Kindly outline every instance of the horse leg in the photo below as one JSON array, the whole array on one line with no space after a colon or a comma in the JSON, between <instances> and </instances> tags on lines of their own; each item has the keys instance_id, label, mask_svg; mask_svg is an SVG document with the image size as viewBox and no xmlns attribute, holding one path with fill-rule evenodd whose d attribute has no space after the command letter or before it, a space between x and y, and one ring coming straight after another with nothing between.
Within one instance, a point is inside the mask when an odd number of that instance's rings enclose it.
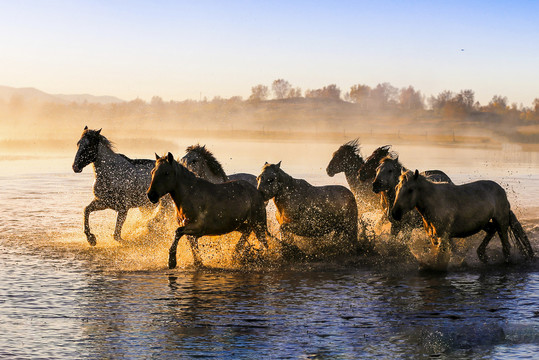
<instances>
[{"instance_id":1,"label":"horse leg","mask_svg":"<svg viewBox=\"0 0 539 360\"><path fill-rule=\"evenodd\" d=\"M114 234L114 239L119 242L122 242L123 240L121 237L121 232L122 228L127 216L128 210L129 209L119 209L118 212L115 229Z\"/></svg>"},{"instance_id":2,"label":"horse leg","mask_svg":"<svg viewBox=\"0 0 539 360\"><path fill-rule=\"evenodd\" d=\"M477 250L477 254L479 258L483 263L487 263L487 257L485 256L486 248L490 241L496 233L496 228L494 224L490 222L483 230L487 233L485 237L480 245Z\"/></svg>"},{"instance_id":3,"label":"horse leg","mask_svg":"<svg viewBox=\"0 0 539 360\"><path fill-rule=\"evenodd\" d=\"M292 243L293 238L292 233L289 229L291 225L287 223L280 226L281 240L280 242L281 246L281 250L282 256L286 259L292 260L305 259L307 256L299 247Z\"/></svg>"},{"instance_id":4,"label":"horse leg","mask_svg":"<svg viewBox=\"0 0 539 360\"><path fill-rule=\"evenodd\" d=\"M182 226L183 227L178 227L175 233L175 237L173 243L170 248L169 251L169 259L168 263L169 269L172 269L176 267L177 263L176 257L177 247L179 240L183 235L184 233L183 234L184 227Z\"/></svg>"},{"instance_id":5,"label":"horse leg","mask_svg":"<svg viewBox=\"0 0 539 360\"><path fill-rule=\"evenodd\" d=\"M201 267L203 266L202 262L200 258L198 246L198 239L199 237L191 235L187 237L191 248L195 267Z\"/></svg>"},{"instance_id":6,"label":"horse leg","mask_svg":"<svg viewBox=\"0 0 539 360\"><path fill-rule=\"evenodd\" d=\"M85 207L84 212L84 232L87 238L88 243L92 246L96 246L96 239L95 235L91 233L89 225L89 216L91 212L103 210L109 208L102 200L94 199L89 205Z\"/></svg>"},{"instance_id":7,"label":"horse leg","mask_svg":"<svg viewBox=\"0 0 539 360\"><path fill-rule=\"evenodd\" d=\"M498 221L496 222L498 234L500 238L502 245L502 249L505 263L509 263L510 252L510 248L511 248L508 236L508 229L509 227L508 220L506 224L501 224Z\"/></svg>"},{"instance_id":8,"label":"horse leg","mask_svg":"<svg viewBox=\"0 0 539 360\"><path fill-rule=\"evenodd\" d=\"M251 231L242 231L241 234L241 236L236 245L235 250L234 256L237 256L239 259L239 255L243 252L245 251L245 245L247 242L250 232Z\"/></svg>"}]
</instances>

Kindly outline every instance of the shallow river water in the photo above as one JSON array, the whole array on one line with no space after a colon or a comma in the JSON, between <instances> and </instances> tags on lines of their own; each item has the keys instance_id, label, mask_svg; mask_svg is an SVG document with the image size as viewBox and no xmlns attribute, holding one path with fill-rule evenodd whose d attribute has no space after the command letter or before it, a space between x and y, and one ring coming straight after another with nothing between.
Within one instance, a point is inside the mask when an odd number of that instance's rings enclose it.
<instances>
[{"instance_id":1,"label":"shallow river water","mask_svg":"<svg viewBox=\"0 0 539 360\"><path fill-rule=\"evenodd\" d=\"M423 271L411 255L357 259L351 261L271 264L244 268L230 265L230 255L233 245L228 237L200 242L208 268L195 271L186 243L179 246L179 268L172 270L166 269L167 249L172 239L173 228L155 234L141 224L139 212L132 210L124 228L124 245L113 241L114 212L108 211L92 215L91 225L98 239L97 247L89 248L82 231L82 209L91 200L92 168L76 175L70 170L74 154L0 158L0 164L5 171L0 179L0 358L184 358L205 357L238 359L269 358L328 358L347 359L370 358L536 358L539 351L539 268L537 260L524 264L516 257L512 265L504 265L496 260L484 266L475 259L475 247L470 248L462 263L442 273ZM457 183L483 178L494 179L503 186L536 251L539 247L539 155L510 146L495 150L402 146L394 148L408 167L444 169ZM257 151L245 152L246 143L208 142L216 154L227 154L222 161L228 172L243 171L257 173L263 163L283 160L283 168L293 176L306 178L316 184L344 183L344 177L327 178L324 170L337 144L277 143L248 143ZM497 236L488 248L494 259L501 252ZM365 145L365 154L374 149L374 145ZM179 141L177 154L187 144Z\"/></svg>"}]
</instances>

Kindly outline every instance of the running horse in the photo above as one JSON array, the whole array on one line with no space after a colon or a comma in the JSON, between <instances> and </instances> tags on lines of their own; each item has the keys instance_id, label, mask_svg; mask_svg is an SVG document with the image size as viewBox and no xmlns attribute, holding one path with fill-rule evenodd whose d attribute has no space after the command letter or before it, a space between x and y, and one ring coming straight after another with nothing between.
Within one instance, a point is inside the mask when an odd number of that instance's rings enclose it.
<instances>
[{"instance_id":1,"label":"running horse","mask_svg":"<svg viewBox=\"0 0 539 360\"><path fill-rule=\"evenodd\" d=\"M147 159L131 159L124 155L115 152L112 142L101 134L101 130L90 130L86 125L77 144L78 148L72 167L74 173L80 173L88 164L93 164L95 176L93 187L94 198L84 210L84 230L88 243L92 246L96 246L96 236L90 231L89 217L92 212L108 209L117 210L117 216L114 234L115 241L122 241L121 234L122 227L125 221L130 208L139 207L145 214L153 211L156 207L147 200L145 192L151 180L151 171L154 167L155 161ZM161 204L160 212L165 211L165 204Z\"/></svg>"},{"instance_id":2,"label":"running horse","mask_svg":"<svg viewBox=\"0 0 539 360\"><path fill-rule=\"evenodd\" d=\"M377 194L381 193L381 199L382 207L387 217L391 224L391 234L396 235L402 230L421 227L422 223L420 215L415 211L406 215L406 217L398 221L391 216L391 211L396 195L396 188L398 184L401 173L407 170L401 163L396 155L392 154L383 158L380 162L377 168L374 180L372 184L372 191ZM443 171L437 170L428 170L420 173L432 182L443 182L452 183L452 180Z\"/></svg>"},{"instance_id":3,"label":"running horse","mask_svg":"<svg viewBox=\"0 0 539 360\"><path fill-rule=\"evenodd\" d=\"M147 191L147 197L153 203L157 203L161 197L170 194L175 205L179 226L176 231L174 240L169 252L169 268L175 268L177 263L176 256L178 242L183 235L188 235L194 261L197 267L202 265L198 252L198 238L207 235L221 235L235 231L242 233L235 252L239 252L247 241L250 234L254 232L258 240L267 250L268 246L266 236L267 230L265 205L261 194L255 187L243 180L232 181L219 184L215 184L197 176L173 158L173 154L169 153L161 158L156 154L156 163L152 173L151 182Z\"/></svg>"},{"instance_id":4,"label":"running horse","mask_svg":"<svg viewBox=\"0 0 539 360\"><path fill-rule=\"evenodd\" d=\"M450 246L449 242L451 238L456 237L461 238L473 235L482 230L486 231L486 236L476 251L480 260L486 263L487 259L485 253L486 247L497 232L501 241L505 261L509 262L510 248L508 231L522 254L528 259L533 258L534 253L530 243L520 223L512 211L505 190L494 181L482 180L460 185L455 185L451 183L437 183L430 181L416 170L414 173L407 171L400 176L397 188L395 201L391 211L392 216L398 220L409 211L416 208L423 218L425 229L431 238L433 244L444 251Z\"/></svg>"},{"instance_id":5,"label":"running horse","mask_svg":"<svg viewBox=\"0 0 539 360\"><path fill-rule=\"evenodd\" d=\"M331 177L338 173L344 172L348 184L358 203L364 205L363 207L372 208L379 202L379 198L373 194L370 190L371 183L374 178L376 169L380 160L386 156L389 152L391 145L380 146L365 161L361 155L359 145L359 140L355 139L342 145L334 152L326 170L327 175Z\"/></svg>"},{"instance_id":6,"label":"running horse","mask_svg":"<svg viewBox=\"0 0 539 360\"><path fill-rule=\"evenodd\" d=\"M291 244L291 235L310 237L322 236L335 231L334 238L341 243L348 247L347 252L356 251L358 247L358 211L354 195L346 187L338 185L320 186L314 186L302 179L296 179L284 172L281 168L281 161L277 164L265 164L258 178L258 189L262 194L265 201L273 199L277 209L276 216L279 223L283 245Z\"/></svg>"},{"instance_id":7,"label":"running horse","mask_svg":"<svg viewBox=\"0 0 539 360\"><path fill-rule=\"evenodd\" d=\"M245 173L240 173L228 175L225 172L220 162L215 157L211 151L204 146L197 144L187 147L185 155L180 159L180 163L198 176L213 183L221 183L236 180L245 180L255 187L257 186L256 175Z\"/></svg>"}]
</instances>

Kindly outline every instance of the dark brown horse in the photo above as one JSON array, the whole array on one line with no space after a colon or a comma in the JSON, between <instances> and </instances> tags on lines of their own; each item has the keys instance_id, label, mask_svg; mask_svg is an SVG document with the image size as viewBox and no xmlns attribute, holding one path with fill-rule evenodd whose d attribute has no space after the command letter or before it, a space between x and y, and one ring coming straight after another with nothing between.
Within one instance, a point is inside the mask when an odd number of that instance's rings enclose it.
<instances>
[{"instance_id":1,"label":"dark brown horse","mask_svg":"<svg viewBox=\"0 0 539 360\"><path fill-rule=\"evenodd\" d=\"M406 170L395 155L387 156L381 160L379 165L376 170L376 174L372 186L373 193L381 193L381 200L382 206L391 224L391 234L396 235L402 230L421 227L422 221L420 215L415 211L407 214L405 218L399 221L395 220L391 215L391 211L396 195L396 188L399 182L399 178L402 172ZM445 182L452 183L451 179L443 172L439 170L429 170L421 173L421 174L431 181L438 182Z\"/></svg>"},{"instance_id":2,"label":"dark brown horse","mask_svg":"<svg viewBox=\"0 0 539 360\"><path fill-rule=\"evenodd\" d=\"M359 142L357 138L342 145L334 152L330 161L326 169L328 176L333 177L335 174L344 172L348 185L355 196L358 203L363 209L367 209L375 207L379 202L379 198L373 194L370 190L371 183L375 176L377 167L381 159L387 155L391 146L387 145L378 147L365 161L360 153Z\"/></svg>"},{"instance_id":3,"label":"dark brown horse","mask_svg":"<svg viewBox=\"0 0 539 360\"><path fill-rule=\"evenodd\" d=\"M276 216L279 223L282 239L285 244L291 244L291 234L308 237L316 237L326 235L334 231L336 238L343 242L349 249L342 249L348 252L357 250L358 242L358 212L354 195L346 187L338 185L326 186L314 186L301 179L296 179L285 173L281 168L279 164L265 164L258 178L258 188L265 200L273 199L277 209Z\"/></svg>"},{"instance_id":4,"label":"dark brown horse","mask_svg":"<svg viewBox=\"0 0 539 360\"><path fill-rule=\"evenodd\" d=\"M241 250L247 241L250 233L254 232L257 238L267 250L266 232L267 232L265 203L260 192L246 181L241 180L215 184L198 177L174 159L172 154L168 153L165 157L156 156L157 161L152 173L151 183L147 192L147 196L152 203L156 203L163 195L170 194L176 207L179 226L176 232L174 241L169 251L169 268L176 268L176 253L178 242L183 235L188 235L196 267L202 264L198 252L198 238L207 235L221 235L235 231L239 231L242 235L236 247L237 253Z\"/></svg>"},{"instance_id":5,"label":"dark brown horse","mask_svg":"<svg viewBox=\"0 0 539 360\"><path fill-rule=\"evenodd\" d=\"M510 247L508 236L509 229L521 253L527 258L532 258L534 254L528 239L516 217L512 211L504 189L498 184L492 181L478 181L461 185L455 185L451 183L435 183L422 176L416 169L415 173L408 171L402 174L397 189L396 198L391 212L393 217L398 220L406 213L416 207L423 219L426 231L430 235L434 245L438 246L443 250L448 249L450 239L454 237L464 238L483 230L487 233L483 241L476 251L480 261L486 262L485 249L492 238L497 232L501 240L505 261L509 261Z\"/></svg>"}]
</instances>

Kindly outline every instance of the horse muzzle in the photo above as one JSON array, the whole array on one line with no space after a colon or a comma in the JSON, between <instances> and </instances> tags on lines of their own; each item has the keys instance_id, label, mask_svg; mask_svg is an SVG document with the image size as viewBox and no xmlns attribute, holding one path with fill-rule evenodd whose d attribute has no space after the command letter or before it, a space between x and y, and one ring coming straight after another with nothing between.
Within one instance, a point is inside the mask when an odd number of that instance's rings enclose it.
<instances>
[{"instance_id":1,"label":"horse muzzle","mask_svg":"<svg viewBox=\"0 0 539 360\"><path fill-rule=\"evenodd\" d=\"M328 168L327 167L326 172L329 177L333 177L335 174L335 172L333 171Z\"/></svg>"},{"instance_id":2,"label":"horse muzzle","mask_svg":"<svg viewBox=\"0 0 539 360\"><path fill-rule=\"evenodd\" d=\"M377 194L381 192L382 191L381 186L378 182L374 182L372 188L373 192Z\"/></svg>"},{"instance_id":3,"label":"horse muzzle","mask_svg":"<svg viewBox=\"0 0 539 360\"><path fill-rule=\"evenodd\" d=\"M150 202L154 204L156 204L159 200L160 197L159 196L155 191L151 191L147 193L147 196Z\"/></svg>"},{"instance_id":4,"label":"horse muzzle","mask_svg":"<svg viewBox=\"0 0 539 360\"><path fill-rule=\"evenodd\" d=\"M78 165L74 164L73 163L72 168L75 173L81 173L82 171L82 167L81 169Z\"/></svg>"}]
</instances>

